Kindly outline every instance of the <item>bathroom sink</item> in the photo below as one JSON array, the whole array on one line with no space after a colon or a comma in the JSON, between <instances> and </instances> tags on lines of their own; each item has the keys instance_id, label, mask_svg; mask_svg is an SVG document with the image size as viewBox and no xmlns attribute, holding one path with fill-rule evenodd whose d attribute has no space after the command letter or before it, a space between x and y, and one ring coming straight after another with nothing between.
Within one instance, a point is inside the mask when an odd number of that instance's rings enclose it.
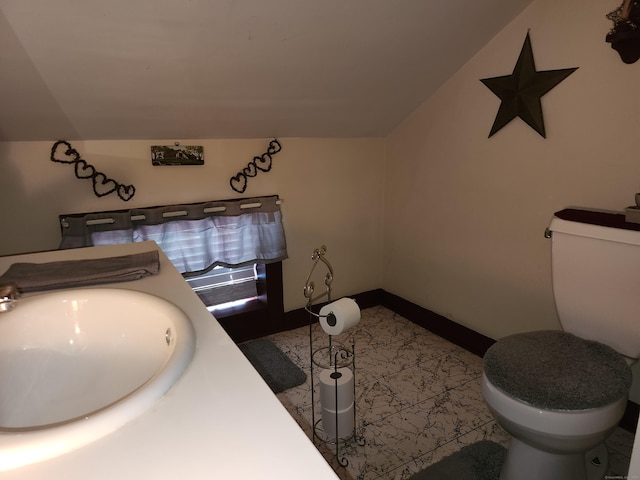
<instances>
[{"instance_id":1,"label":"bathroom sink","mask_svg":"<svg viewBox=\"0 0 640 480\"><path fill-rule=\"evenodd\" d=\"M180 377L190 362L195 349L195 333L190 321L178 306L151 294L116 288L89 288L57 291L22 298L13 310L0 315L0 471L8 470L66 453L107 435L143 413L156 403Z\"/></svg>"}]
</instances>

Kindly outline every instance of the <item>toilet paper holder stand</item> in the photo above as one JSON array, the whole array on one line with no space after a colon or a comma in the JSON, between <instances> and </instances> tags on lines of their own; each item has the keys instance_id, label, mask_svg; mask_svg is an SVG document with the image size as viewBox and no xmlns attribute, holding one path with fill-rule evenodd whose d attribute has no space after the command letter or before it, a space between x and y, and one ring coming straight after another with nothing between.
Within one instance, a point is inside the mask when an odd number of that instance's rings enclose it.
<instances>
[{"instance_id":1,"label":"toilet paper holder stand","mask_svg":"<svg viewBox=\"0 0 640 480\"><path fill-rule=\"evenodd\" d=\"M331 301L331 284L333 280L333 269L330 263L325 257L327 247L323 245L322 246L314 250L311 258L314 262L307 278L304 289L304 295L308 300L307 306L305 308L308 312L317 317L321 317L319 315L314 313L310 310L310 306L315 302L321 298L328 297L328 301ZM327 289L322 293L314 296L315 284L311 279L314 271L319 262L322 262L328 270L324 278L324 283Z\"/></svg>"},{"instance_id":2,"label":"toilet paper holder stand","mask_svg":"<svg viewBox=\"0 0 640 480\"><path fill-rule=\"evenodd\" d=\"M322 315L311 310L313 303L327 296L327 303L331 303L331 284L333 280L333 269L330 263L325 257L327 247L323 245L314 250L311 258L314 262L305 283L304 294L308 301L305 310L311 315L317 318L327 318L327 324L331 326L336 326L336 318L332 311L326 315ZM324 277L325 291L314 296L315 284L311 279L314 271L320 261L327 267L327 272Z\"/></svg>"},{"instance_id":3,"label":"toilet paper holder stand","mask_svg":"<svg viewBox=\"0 0 640 480\"><path fill-rule=\"evenodd\" d=\"M355 354L354 341L352 338L350 350L339 344L333 345L332 335L328 335L328 346L314 349L312 330L315 319L326 318L329 325L334 326L336 322L336 316L331 311L326 315L321 315L312 311L313 303L326 297L327 304L332 301L331 295L332 291L331 284L333 280L333 269L330 263L325 257L327 249L325 245L313 250L311 259L313 263L304 287L304 295L307 300L305 309L310 315L309 330L311 389L312 419L313 441L317 439L325 443L335 443L335 456L341 466L346 467L349 463L348 459L340 454L340 442L356 441L358 445L364 446L366 442L363 435L357 435L357 423L355 395ZM326 434L322 435L318 429L321 419L316 420L314 389L314 365L323 368L331 368L335 369L336 393L335 405L338 405L338 368L348 367L352 369L354 378L353 429L352 435L346 438L339 438L339 428L337 411L335 417L335 437L329 438ZM327 270L324 279L325 291L314 295L315 283L311 278L318 263L323 263ZM324 363L322 358L326 351L326 359Z\"/></svg>"}]
</instances>

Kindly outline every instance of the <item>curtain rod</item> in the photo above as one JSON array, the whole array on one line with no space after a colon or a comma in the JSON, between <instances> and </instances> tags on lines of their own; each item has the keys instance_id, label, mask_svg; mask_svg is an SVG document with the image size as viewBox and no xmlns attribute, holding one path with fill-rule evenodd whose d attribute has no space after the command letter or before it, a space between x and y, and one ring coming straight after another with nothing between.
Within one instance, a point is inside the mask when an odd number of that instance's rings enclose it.
<instances>
[{"instance_id":1,"label":"curtain rod","mask_svg":"<svg viewBox=\"0 0 640 480\"><path fill-rule=\"evenodd\" d=\"M86 220L86 225L95 225L112 224L116 222L113 218L106 217L101 219ZM163 218L180 217L188 215L187 210L180 210L178 211L165 212L162 214ZM215 207L208 207L203 209L203 213L217 213L226 211L228 207L222 206ZM251 203L241 204L240 209L258 208L262 206L262 202L253 202ZM146 219L146 215L131 215L131 221L142 221ZM68 228L69 224L66 220L66 218L60 218L60 225L64 228ZM279 198L275 203L280 206L282 202Z\"/></svg>"}]
</instances>

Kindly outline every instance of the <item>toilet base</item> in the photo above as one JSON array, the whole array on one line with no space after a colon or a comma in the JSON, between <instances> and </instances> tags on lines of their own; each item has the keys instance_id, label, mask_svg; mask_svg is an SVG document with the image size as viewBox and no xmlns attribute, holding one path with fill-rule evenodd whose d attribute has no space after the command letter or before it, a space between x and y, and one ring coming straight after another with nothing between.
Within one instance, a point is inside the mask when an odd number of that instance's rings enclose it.
<instances>
[{"instance_id":1,"label":"toilet base","mask_svg":"<svg viewBox=\"0 0 640 480\"><path fill-rule=\"evenodd\" d=\"M584 453L570 454L556 454L537 449L517 439L512 437L506 459L501 472L500 480L600 480L604 478L608 468L608 454L604 444L599 445L585 455ZM592 460L597 458L597 462Z\"/></svg>"}]
</instances>

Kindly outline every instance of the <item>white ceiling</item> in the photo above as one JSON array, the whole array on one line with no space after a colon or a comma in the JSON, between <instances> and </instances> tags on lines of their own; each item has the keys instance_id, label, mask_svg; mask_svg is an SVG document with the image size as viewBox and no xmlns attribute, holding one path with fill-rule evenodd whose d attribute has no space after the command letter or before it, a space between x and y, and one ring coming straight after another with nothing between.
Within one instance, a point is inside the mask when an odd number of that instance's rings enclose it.
<instances>
[{"instance_id":1,"label":"white ceiling","mask_svg":"<svg viewBox=\"0 0 640 480\"><path fill-rule=\"evenodd\" d=\"M385 136L533 0L0 0L0 141L38 140L147 139Z\"/></svg>"}]
</instances>

